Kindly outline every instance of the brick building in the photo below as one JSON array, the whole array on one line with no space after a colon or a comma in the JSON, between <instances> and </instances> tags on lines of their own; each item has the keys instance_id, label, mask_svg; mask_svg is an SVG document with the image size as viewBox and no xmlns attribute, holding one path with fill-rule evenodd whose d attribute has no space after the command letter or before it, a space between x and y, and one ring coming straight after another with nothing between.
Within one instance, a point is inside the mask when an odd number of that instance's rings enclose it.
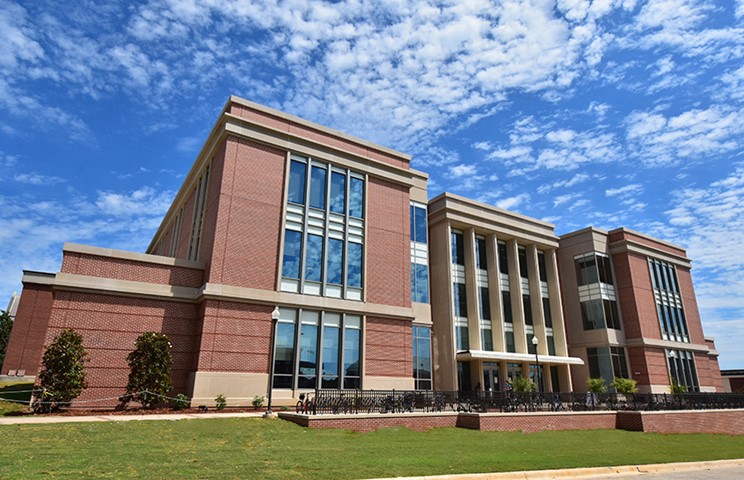
<instances>
[{"instance_id":1,"label":"brick building","mask_svg":"<svg viewBox=\"0 0 744 480\"><path fill-rule=\"evenodd\" d=\"M410 156L233 96L222 111L145 254L65 243L59 273L24 272L22 293L2 372L22 370L36 376L44 347L65 327L81 332L90 360L87 366L89 387L79 400L119 397L127 382L126 356L141 332L160 331L172 338L174 362L174 393L184 393L205 404L223 393L233 406L272 391L276 403L293 403L300 393L318 388L409 389L502 388L506 380L517 374L533 377L546 390L571 390L570 365L581 368L586 342L576 349L571 343L575 314L561 300L563 238L556 237L552 225L446 193L428 201L426 174L410 168ZM712 345L702 334L684 250L622 231L607 244L651 244L659 259L687 265L679 277L690 342L681 345L646 332L623 340L629 357L642 359L647 368L638 370L638 379L662 375L664 348L692 353L701 387L718 388L713 378L718 369ZM628 318L653 314L653 296L636 299L631 293L619 310ZM635 248L617 252L616 274L626 263L639 264ZM579 371L574 369L573 387L582 388ZM653 377L653 385L669 384ZM629 280L629 292L638 286Z\"/></svg>"}]
</instances>

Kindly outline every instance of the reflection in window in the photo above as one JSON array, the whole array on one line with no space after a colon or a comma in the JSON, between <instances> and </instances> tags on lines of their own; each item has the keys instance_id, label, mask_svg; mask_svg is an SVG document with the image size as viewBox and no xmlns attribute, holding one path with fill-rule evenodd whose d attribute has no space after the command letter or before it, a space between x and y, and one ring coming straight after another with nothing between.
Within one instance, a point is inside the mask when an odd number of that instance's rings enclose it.
<instances>
[{"instance_id":1,"label":"reflection in window","mask_svg":"<svg viewBox=\"0 0 744 480\"><path fill-rule=\"evenodd\" d=\"M304 163L292 160L290 163L290 171L289 188L288 201L292 203L301 204L305 204L305 195L306 173L307 165Z\"/></svg>"},{"instance_id":2,"label":"reflection in window","mask_svg":"<svg viewBox=\"0 0 744 480\"><path fill-rule=\"evenodd\" d=\"M363 208L364 186L364 182L362 179L352 176L350 179L350 183L349 216L357 218L363 218Z\"/></svg>"},{"instance_id":3,"label":"reflection in window","mask_svg":"<svg viewBox=\"0 0 744 480\"><path fill-rule=\"evenodd\" d=\"M414 279L415 283L413 301L423 303L429 303L428 288L428 266L416 263L417 264L412 264L412 273L415 277Z\"/></svg>"},{"instance_id":4,"label":"reflection in window","mask_svg":"<svg viewBox=\"0 0 744 480\"><path fill-rule=\"evenodd\" d=\"M298 383L298 388L315 388L316 384L317 364L318 316L318 312L303 312L303 318L300 333L300 351Z\"/></svg>"},{"instance_id":5,"label":"reflection in window","mask_svg":"<svg viewBox=\"0 0 744 480\"><path fill-rule=\"evenodd\" d=\"M339 363L340 327L340 316L337 314L327 314L324 320L323 331L322 372L322 388L339 388ZM328 317L334 316L332 320Z\"/></svg>"},{"instance_id":6,"label":"reflection in window","mask_svg":"<svg viewBox=\"0 0 744 480\"><path fill-rule=\"evenodd\" d=\"M330 211L335 213L344 214L345 212L346 198L346 175L338 172L333 171L331 177L330 207Z\"/></svg>"},{"instance_id":7,"label":"reflection in window","mask_svg":"<svg viewBox=\"0 0 744 480\"><path fill-rule=\"evenodd\" d=\"M452 263L456 265L460 265L464 266L465 262L464 255L464 251L463 234L456 231L452 231L451 238L451 245Z\"/></svg>"},{"instance_id":8,"label":"reflection in window","mask_svg":"<svg viewBox=\"0 0 744 480\"><path fill-rule=\"evenodd\" d=\"M311 170L310 201L310 207L325 210L326 188L326 177L327 173L326 169L314 165Z\"/></svg>"},{"instance_id":9,"label":"reflection in window","mask_svg":"<svg viewBox=\"0 0 744 480\"><path fill-rule=\"evenodd\" d=\"M344 241L332 238L328 240L328 259L327 266L328 264L326 282L330 284L342 285L343 269L343 242Z\"/></svg>"},{"instance_id":10,"label":"reflection in window","mask_svg":"<svg viewBox=\"0 0 744 480\"><path fill-rule=\"evenodd\" d=\"M347 316L347 324L344 329L344 381L343 388L348 389L356 389L360 388L360 346L361 334L359 317L353 317Z\"/></svg>"},{"instance_id":11,"label":"reflection in window","mask_svg":"<svg viewBox=\"0 0 744 480\"><path fill-rule=\"evenodd\" d=\"M493 347L492 332L490 328L481 328L481 338L482 346L483 350L488 351L493 351Z\"/></svg>"},{"instance_id":12,"label":"reflection in window","mask_svg":"<svg viewBox=\"0 0 744 480\"><path fill-rule=\"evenodd\" d=\"M466 285L462 283L454 283L453 294L454 292L454 306L455 310L454 312L455 316L462 317L467 317L467 306Z\"/></svg>"},{"instance_id":13,"label":"reflection in window","mask_svg":"<svg viewBox=\"0 0 744 480\"><path fill-rule=\"evenodd\" d=\"M363 245L356 243L348 243L348 255L347 278L347 286L361 288L362 284L362 271Z\"/></svg>"},{"instance_id":14,"label":"reflection in window","mask_svg":"<svg viewBox=\"0 0 744 480\"><path fill-rule=\"evenodd\" d=\"M413 326L413 375L415 382L415 389L420 390L432 390L431 353L431 330L427 327Z\"/></svg>"},{"instance_id":15,"label":"reflection in window","mask_svg":"<svg viewBox=\"0 0 744 480\"><path fill-rule=\"evenodd\" d=\"M286 230L282 269L282 275L287 278L298 279L300 278L300 269L302 234L299 232L291 230Z\"/></svg>"},{"instance_id":16,"label":"reflection in window","mask_svg":"<svg viewBox=\"0 0 744 480\"><path fill-rule=\"evenodd\" d=\"M275 350L274 375L274 388L291 388L292 384L292 380L294 357L295 323L287 323L280 321L277 325L276 331Z\"/></svg>"},{"instance_id":17,"label":"reflection in window","mask_svg":"<svg viewBox=\"0 0 744 480\"><path fill-rule=\"evenodd\" d=\"M306 262L305 271L305 280L317 282L320 282L322 278L323 241L321 236L311 234L307 236Z\"/></svg>"}]
</instances>

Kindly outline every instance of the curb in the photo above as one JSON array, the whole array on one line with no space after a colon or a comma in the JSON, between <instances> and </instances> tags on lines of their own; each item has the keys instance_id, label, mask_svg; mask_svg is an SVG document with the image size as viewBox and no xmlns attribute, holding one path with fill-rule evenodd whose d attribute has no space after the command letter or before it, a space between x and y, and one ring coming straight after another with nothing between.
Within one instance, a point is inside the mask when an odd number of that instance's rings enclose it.
<instances>
[{"instance_id":1,"label":"curb","mask_svg":"<svg viewBox=\"0 0 744 480\"><path fill-rule=\"evenodd\" d=\"M734 459L711 461L639 465L599 467L511 472L464 474L452 474L436 476L402 477L396 477L395 480L552 480L568 478L604 477L611 478L616 475L642 475L652 473L663 473L712 469L719 468L740 466L744 467L744 458L740 459ZM369 480L393 480L391 479L379 478Z\"/></svg>"}]
</instances>

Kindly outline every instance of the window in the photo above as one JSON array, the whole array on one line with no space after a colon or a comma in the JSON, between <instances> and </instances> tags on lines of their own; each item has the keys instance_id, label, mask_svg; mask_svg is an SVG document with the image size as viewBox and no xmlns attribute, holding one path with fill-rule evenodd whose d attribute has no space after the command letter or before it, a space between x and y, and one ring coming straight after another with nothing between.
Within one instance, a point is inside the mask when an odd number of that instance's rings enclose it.
<instances>
[{"instance_id":1,"label":"window","mask_svg":"<svg viewBox=\"0 0 744 480\"><path fill-rule=\"evenodd\" d=\"M479 287L480 314L482 319L491 320L490 304L489 297L489 291L488 287Z\"/></svg>"},{"instance_id":2,"label":"window","mask_svg":"<svg viewBox=\"0 0 744 480\"><path fill-rule=\"evenodd\" d=\"M662 339L680 342L689 342L689 334L677 278L675 265L649 258L649 268L656 301L660 327L662 332Z\"/></svg>"},{"instance_id":3,"label":"window","mask_svg":"<svg viewBox=\"0 0 744 480\"><path fill-rule=\"evenodd\" d=\"M526 249L520 246L518 250L519 270L521 278L528 279L529 277L527 258Z\"/></svg>"},{"instance_id":4,"label":"window","mask_svg":"<svg viewBox=\"0 0 744 480\"><path fill-rule=\"evenodd\" d=\"M282 264L282 277L280 290L289 292L358 300L362 300L364 237L363 204L364 180L359 174L308 158L292 155L290 160Z\"/></svg>"},{"instance_id":5,"label":"window","mask_svg":"<svg viewBox=\"0 0 744 480\"><path fill-rule=\"evenodd\" d=\"M552 328L552 318L550 306L550 300L546 297L542 297L543 314L545 322L545 327Z\"/></svg>"},{"instance_id":6,"label":"window","mask_svg":"<svg viewBox=\"0 0 744 480\"><path fill-rule=\"evenodd\" d=\"M498 242L499 270L501 274L508 275L509 271L508 269L508 265L507 248L505 242Z\"/></svg>"},{"instance_id":7,"label":"window","mask_svg":"<svg viewBox=\"0 0 744 480\"><path fill-rule=\"evenodd\" d=\"M523 294L522 296L524 313L525 325L533 325L533 320L531 303L530 296Z\"/></svg>"},{"instance_id":8,"label":"window","mask_svg":"<svg viewBox=\"0 0 744 480\"><path fill-rule=\"evenodd\" d=\"M554 338L552 335L548 335L547 337L548 354L552 356L556 355L555 343Z\"/></svg>"},{"instance_id":9,"label":"window","mask_svg":"<svg viewBox=\"0 0 744 480\"><path fill-rule=\"evenodd\" d=\"M529 354L533 354L537 353L537 347L532 341L534 334L532 333L527 333L526 335L526 339L527 349Z\"/></svg>"},{"instance_id":10,"label":"window","mask_svg":"<svg viewBox=\"0 0 744 480\"><path fill-rule=\"evenodd\" d=\"M481 335L482 349L485 351L493 351L493 347L492 332L491 328L481 328Z\"/></svg>"},{"instance_id":11,"label":"window","mask_svg":"<svg viewBox=\"0 0 744 480\"><path fill-rule=\"evenodd\" d=\"M509 324L513 323L513 319L510 291L502 291L502 300L504 315L504 322Z\"/></svg>"},{"instance_id":12,"label":"window","mask_svg":"<svg viewBox=\"0 0 744 480\"><path fill-rule=\"evenodd\" d=\"M511 331L506 331L505 334L506 351L509 352L514 353L516 352L515 343L514 333Z\"/></svg>"},{"instance_id":13,"label":"window","mask_svg":"<svg viewBox=\"0 0 744 480\"><path fill-rule=\"evenodd\" d=\"M431 345L431 329L427 327L415 326L414 324L413 329L413 374L415 382L415 390L432 390Z\"/></svg>"},{"instance_id":14,"label":"window","mask_svg":"<svg viewBox=\"0 0 744 480\"><path fill-rule=\"evenodd\" d=\"M629 378L625 353L623 347L596 347L592 348L587 348L587 358L590 378L603 378L608 385L611 384L615 377Z\"/></svg>"},{"instance_id":15,"label":"window","mask_svg":"<svg viewBox=\"0 0 744 480\"><path fill-rule=\"evenodd\" d=\"M410 206L411 263L411 278L412 302L429 303L428 251L427 240L427 227L426 206L424 205L412 202Z\"/></svg>"},{"instance_id":16,"label":"window","mask_svg":"<svg viewBox=\"0 0 744 480\"><path fill-rule=\"evenodd\" d=\"M609 257L597 255L597 264L599 272L599 282L609 285L613 285L612 274L611 266Z\"/></svg>"},{"instance_id":17,"label":"window","mask_svg":"<svg viewBox=\"0 0 744 480\"><path fill-rule=\"evenodd\" d=\"M576 258L575 261L577 280L579 286L590 285L600 283L609 285L613 285L611 265L610 257L593 252Z\"/></svg>"},{"instance_id":18,"label":"window","mask_svg":"<svg viewBox=\"0 0 744 480\"><path fill-rule=\"evenodd\" d=\"M610 353L612 360L613 369L613 373L615 377L625 378L629 378L624 348L620 347L610 347Z\"/></svg>"},{"instance_id":19,"label":"window","mask_svg":"<svg viewBox=\"0 0 744 480\"><path fill-rule=\"evenodd\" d=\"M453 230L451 236L451 238L452 264L464 266L465 264L464 254L463 233Z\"/></svg>"},{"instance_id":20,"label":"window","mask_svg":"<svg viewBox=\"0 0 744 480\"><path fill-rule=\"evenodd\" d=\"M620 330L621 328L620 320L616 301L612 300L603 299L604 312L607 328L613 329Z\"/></svg>"},{"instance_id":21,"label":"window","mask_svg":"<svg viewBox=\"0 0 744 480\"><path fill-rule=\"evenodd\" d=\"M484 238L480 237L476 237L476 254L477 268L483 270L487 270L487 263L486 242Z\"/></svg>"},{"instance_id":22,"label":"window","mask_svg":"<svg viewBox=\"0 0 744 480\"><path fill-rule=\"evenodd\" d=\"M280 318L276 326L274 374L273 388L299 389L328 388L360 388L361 317L337 313L280 308ZM318 386L319 374L321 379ZM338 368L343 364L343 369Z\"/></svg>"},{"instance_id":23,"label":"window","mask_svg":"<svg viewBox=\"0 0 744 480\"><path fill-rule=\"evenodd\" d=\"M210 175L210 166L207 166L204 173L199 179L197 188L195 191L195 201L194 214L192 222L191 236L189 245L188 260L198 260L199 256L204 215L206 210L207 189Z\"/></svg>"},{"instance_id":24,"label":"window","mask_svg":"<svg viewBox=\"0 0 744 480\"><path fill-rule=\"evenodd\" d=\"M544 251L538 251L538 263L539 277L541 282L547 282L547 273L545 255Z\"/></svg>"},{"instance_id":25,"label":"window","mask_svg":"<svg viewBox=\"0 0 744 480\"><path fill-rule=\"evenodd\" d=\"M621 330L620 320L616 302L614 300L600 299L594 299L581 302L581 308L584 330L607 328Z\"/></svg>"},{"instance_id":26,"label":"window","mask_svg":"<svg viewBox=\"0 0 744 480\"><path fill-rule=\"evenodd\" d=\"M700 390L694 362L694 358L692 352L681 350L667 350L666 352L669 371L670 381L673 386L682 386L687 388L687 391L696 392Z\"/></svg>"},{"instance_id":27,"label":"window","mask_svg":"<svg viewBox=\"0 0 744 480\"><path fill-rule=\"evenodd\" d=\"M456 347L458 351L465 351L469 350L469 332L467 324L463 324L457 321L456 328Z\"/></svg>"}]
</instances>

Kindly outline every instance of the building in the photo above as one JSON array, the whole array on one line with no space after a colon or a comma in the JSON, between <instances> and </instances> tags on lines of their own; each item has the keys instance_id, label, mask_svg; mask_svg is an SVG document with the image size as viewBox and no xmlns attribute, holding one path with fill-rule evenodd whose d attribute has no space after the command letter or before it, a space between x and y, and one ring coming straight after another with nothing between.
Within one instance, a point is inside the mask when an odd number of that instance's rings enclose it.
<instances>
[{"instance_id":1,"label":"building","mask_svg":"<svg viewBox=\"0 0 744 480\"><path fill-rule=\"evenodd\" d=\"M503 390L516 376L524 376L538 382L540 391L568 391L572 389L569 365L582 363L580 359L569 357L562 312L556 254L558 242L553 225L445 192L429 202L432 308L435 384L440 390Z\"/></svg>"},{"instance_id":2,"label":"building","mask_svg":"<svg viewBox=\"0 0 744 480\"><path fill-rule=\"evenodd\" d=\"M609 384L614 377L635 378L641 392L668 393L671 385L681 385L692 391L723 391L714 340L704 336L690 274L691 264L683 248L624 228L619 228L608 232L590 227L562 236L559 241L558 256L564 310L570 354L584 360L584 364L571 367L575 389L586 388L585 379L603 377Z\"/></svg>"},{"instance_id":3,"label":"building","mask_svg":"<svg viewBox=\"0 0 744 480\"><path fill-rule=\"evenodd\" d=\"M721 373L723 381L723 391L731 393L744 393L744 370L721 370Z\"/></svg>"},{"instance_id":4,"label":"building","mask_svg":"<svg viewBox=\"0 0 744 480\"><path fill-rule=\"evenodd\" d=\"M625 231L610 232L605 250L577 245L579 253L611 252L617 273L629 261L635 270L639 243L661 261L686 266L680 280L690 342L631 331L633 308L640 309L646 329L649 297L626 296L617 282L626 335L585 339L572 335L577 309L562 302L562 294L576 301L578 288L565 273L564 243L571 252L571 238L580 243L580 235L556 237L553 225L447 193L428 201L426 174L410 168L410 156L237 97L230 97L145 253L136 253L65 243L61 268L57 273L25 271L17 315L2 370L38 374L42 351L62 329L73 328L82 334L90 360L87 366L89 387L79 400L116 399L125 389L129 370L125 359L139 333L160 331L172 338L174 363L174 393L184 393L199 403L209 403L222 393L232 405L249 403L254 396L272 393L275 403L294 403L301 393L320 388L349 389L500 389L519 374L533 379L543 391L569 390L584 385L581 370L588 347L623 346L628 352L629 374L657 386L668 383L656 378L666 349L693 356L701 389L719 388L712 378L717 369L714 349L703 339L684 250ZM634 276L626 288L638 288ZM568 253L570 266L576 253Z\"/></svg>"}]
</instances>

